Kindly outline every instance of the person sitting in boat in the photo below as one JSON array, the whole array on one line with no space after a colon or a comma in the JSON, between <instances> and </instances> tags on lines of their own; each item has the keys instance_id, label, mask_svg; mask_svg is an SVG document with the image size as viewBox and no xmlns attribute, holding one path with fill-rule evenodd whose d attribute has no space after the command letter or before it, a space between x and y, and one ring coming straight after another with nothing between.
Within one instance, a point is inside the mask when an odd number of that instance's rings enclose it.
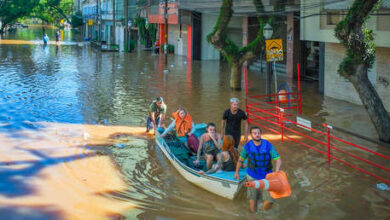
<instances>
[{"instance_id":1,"label":"person sitting in boat","mask_svg":"<svg viewBox=\"0 0 390 220\"><path fill-rule=\"evenodd\" d=\"M219 154L221 147L221 135L218 133L216 133L216 127L214 123L209 123L206 128L207 132L203 134L200 138L198 150L197 155L197 160L193 162L196 166L199 162L199 160L202 149L206 158L206 163L207 171L210 169L214 160L215 159L219 160L220 154Z\"/></svg>"},{"instance_id":2,"label":"person sitting in boat","mask_svg":"<svg viewBox=\"0 0 390 220\"><path fill-rule=\"evenodd\" d=\"M195 125L190 114L183 108L179 108L176 112L172 113L172 116L174 119L167 129L162 133L161 137L165 137L166 134L174 129L175 129L176 133L176 136L180 142L184 143L186 147L188 147L187 142L187 137L192 135L195 130Z\"/></svg>"},{"instance_id":3,"label":"person sitting in boat","mask_svg":"<svg viewBox=\"0 0 390 220\"><path fill-rule=\"evenodd\" d=\"M221 170L224 171L235 171L236 165L238 161L239 157L239 153L235 147L233 136L229 135L225 135L223 138L222 151L221 155L218 159L218 160L217 164L213 165L211 169L206 172L205 173L208 174L217 172ZM200 171L200 173L204 173L203 171Z\"/></svg>"},{"instance_id":4,"label":"person sitting in boat","mask_svg":"<svg viewBox=\"0 0 390 220\"><path fill-rule=\"evenodd\" d=\"M250 130L252 140L246 143L242 151L241 151L239 160L237 164L235 173L234 178L238 180L239 178L239 171L245 159L248 159L247 172L247 181L259 180L264 179L268 173L272 173L272 160L276 161L276 165L275 172L279 172L282 162L279 155L272 144L266 140L261 138L261 131L259 127L252 127ZM247 198L249 199L250 209L251 212L255 212L257 207L258 200L262 197L263 201L262 209L267 210L271 208L273 203L274 203L274 199L270 196L268 191L261 191L254 188L247 187Z\"/></svg>"},{"instance_id":5,"label":"person sitting in boat","mask_svg":"<svg viewBox=\"0 0 390 220\"><path fill-rule=\"evenodd\" d=\"M149 115L147 118L147 127L146 132L148 132L152 129L154 129L154 134L156 131L156 129L162 125L165 119L166 112L167 108L166 104L164 102L162 97L157 97L151 104L149 108Z\"/></svg>"}]
</instances>

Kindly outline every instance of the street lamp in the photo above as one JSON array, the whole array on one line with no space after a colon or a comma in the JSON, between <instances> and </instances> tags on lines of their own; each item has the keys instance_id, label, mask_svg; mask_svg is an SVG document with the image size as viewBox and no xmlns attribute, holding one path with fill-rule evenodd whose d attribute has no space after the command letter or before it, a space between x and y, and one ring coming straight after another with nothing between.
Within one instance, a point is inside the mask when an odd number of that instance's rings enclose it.
<instances>
[{"instance_id":1,"label":"street lamp","mask_svg":"<svg viewBox=\"0 0 390 220\"><path fill-rule=\"evenodd\" d=\"M269 102L270 100L271 102L271 96L270 98L271 90L271 83L272 71L271 73L272 64L271 62L267 62L267 67L266 84L266 91L267 97L265 101ZM267 23L264 27L263 30L263 34L264 38L268 40L271 39L271 38L273 34L273 30L271 26Z\"/></svg>"},{"instance_id":2,"label":"street lamp","mask_svg":"<svg viewBox=\"0 0 390 220\"><path fill-rule=\"evenodd\" d=\"M264 38L268 40L269 38L270 40L273 34L273 30L271 26L267 23L263 29L263 34Z\"/></svg>"}]
</instances>

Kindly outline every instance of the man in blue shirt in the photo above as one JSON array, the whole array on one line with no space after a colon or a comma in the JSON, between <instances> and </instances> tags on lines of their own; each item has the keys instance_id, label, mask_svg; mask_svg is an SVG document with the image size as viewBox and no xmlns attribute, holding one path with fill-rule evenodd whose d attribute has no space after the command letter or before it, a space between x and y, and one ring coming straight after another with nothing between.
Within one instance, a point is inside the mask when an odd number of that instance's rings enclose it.
<instances>
[{"instance_id":1,"label":"man in blue shirt","mask_svg":"<svg viewBox=\"0 0 390 220\"><path fill-rule=\"evenodd\" d=\"M239 171L245 159L248 159L247 176L247 181L260 180L265 178L267 174L273 172L272 160L276 160L276 165L275 172L279 172L282 162L277 152L271 143L264 139L261 139L261 131L259 127L252 127L250 130L252 140L247 143L246 144L241 152L239 160L236 167L235 179L239 179ZM254 188L247 188L247 199L249 199L250 211L255 213L258 201L262 196L263 204L263 211L269 209L272 205L274 201L270 196L268 190L263 192Z\"/></svg>"}]
</instances>

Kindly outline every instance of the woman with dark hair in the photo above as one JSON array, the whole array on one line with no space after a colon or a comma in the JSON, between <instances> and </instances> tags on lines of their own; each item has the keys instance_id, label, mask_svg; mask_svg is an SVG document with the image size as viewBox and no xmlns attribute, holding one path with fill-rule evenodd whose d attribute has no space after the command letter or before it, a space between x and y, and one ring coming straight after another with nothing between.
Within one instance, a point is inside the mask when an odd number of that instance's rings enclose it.
<instances>
[{"instance_id":1,"label":"woman with dark hair","mask_svg":"<svg viewBox=\"0 0 390 220\"><path fill-rule=\"evenodd\" d=\"M223 138L222 151L221 155L218 160L217 164L213 165L211 169L206 172L206 174L214 173L220 170L225 171L234 171L236 167L237 162L239 158L239 153L235 147L235 143L232 135L225 135Z\"/></svg>"},{"instance_id":2,"label":"woman with dark hair","mask_svg":"<svg viewBox=\"0 0 390 220\"><path fill-rule=\"evenodd\" d=\"M197 154L197 160L193 162L196 166L199 162L200 155L202 151L202 148L206 158L206 166L208 171L211 167L213 160L219 158L219 152L221 148L221 135L217 133L216 132L216 127L214 123L209 123L206 128L207 132L200 137L199 146Z\"/></svg>"}]
</instances>

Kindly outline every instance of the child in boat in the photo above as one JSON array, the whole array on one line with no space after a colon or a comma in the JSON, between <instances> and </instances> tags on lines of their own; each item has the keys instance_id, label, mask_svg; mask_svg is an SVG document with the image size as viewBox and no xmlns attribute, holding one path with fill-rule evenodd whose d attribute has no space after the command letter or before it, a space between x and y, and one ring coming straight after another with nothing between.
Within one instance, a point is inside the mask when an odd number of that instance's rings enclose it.
<instances>
[{"instance_id":1,"label":"child in boat","mask_svg":"<svg viewBox=\"0 0 390 220\"><path fill-rule=\"evenodd\" d=\"M199 145L197 155L197 160L193 162L196 166L199 162L200 155L202 151L202 148L206 158L206 166L208 171L211 167L214 160L215 159L219 160L220 154L219 154L221 147L221 135L218 133L216 133L216 127L214 123L209 123L206 128L207 132L200 137Z\"/></svg>"},{"instance_id":2,"label":"child in boat","mask_svg":"<svg viewBox=\"0 0 390 220\"><path fill-rule=\"evenodd\" d=\"M236 165L239 158L239 154L237 150L234 146L235 146L235 143L232 135L225 135L223 138L222 151L221 155L218 160L217 164L213 165L211 169L206 172L205 173L208 174L218 172L219 170L226 171L235 171ZM200 171L200 173L204 173L203 171Z\"/></svg>"},{"instance_id":3,"label":"child in boat","mask_svg":"<svg viewBox=\"0 0 390 220\"><path fill-rule=\"evenodd\" d=\"M195 130L195 125L189 113L183 108L179 108L176 112L172 113L172 116L174 119L170 125L168 127L163 133L160 137L165 137L166 134L174 129L175 129L176 133L176 136L180 142L184 143L187 148L187 137L191 135L192 135Z\"/></svg>"}]
</instances>

